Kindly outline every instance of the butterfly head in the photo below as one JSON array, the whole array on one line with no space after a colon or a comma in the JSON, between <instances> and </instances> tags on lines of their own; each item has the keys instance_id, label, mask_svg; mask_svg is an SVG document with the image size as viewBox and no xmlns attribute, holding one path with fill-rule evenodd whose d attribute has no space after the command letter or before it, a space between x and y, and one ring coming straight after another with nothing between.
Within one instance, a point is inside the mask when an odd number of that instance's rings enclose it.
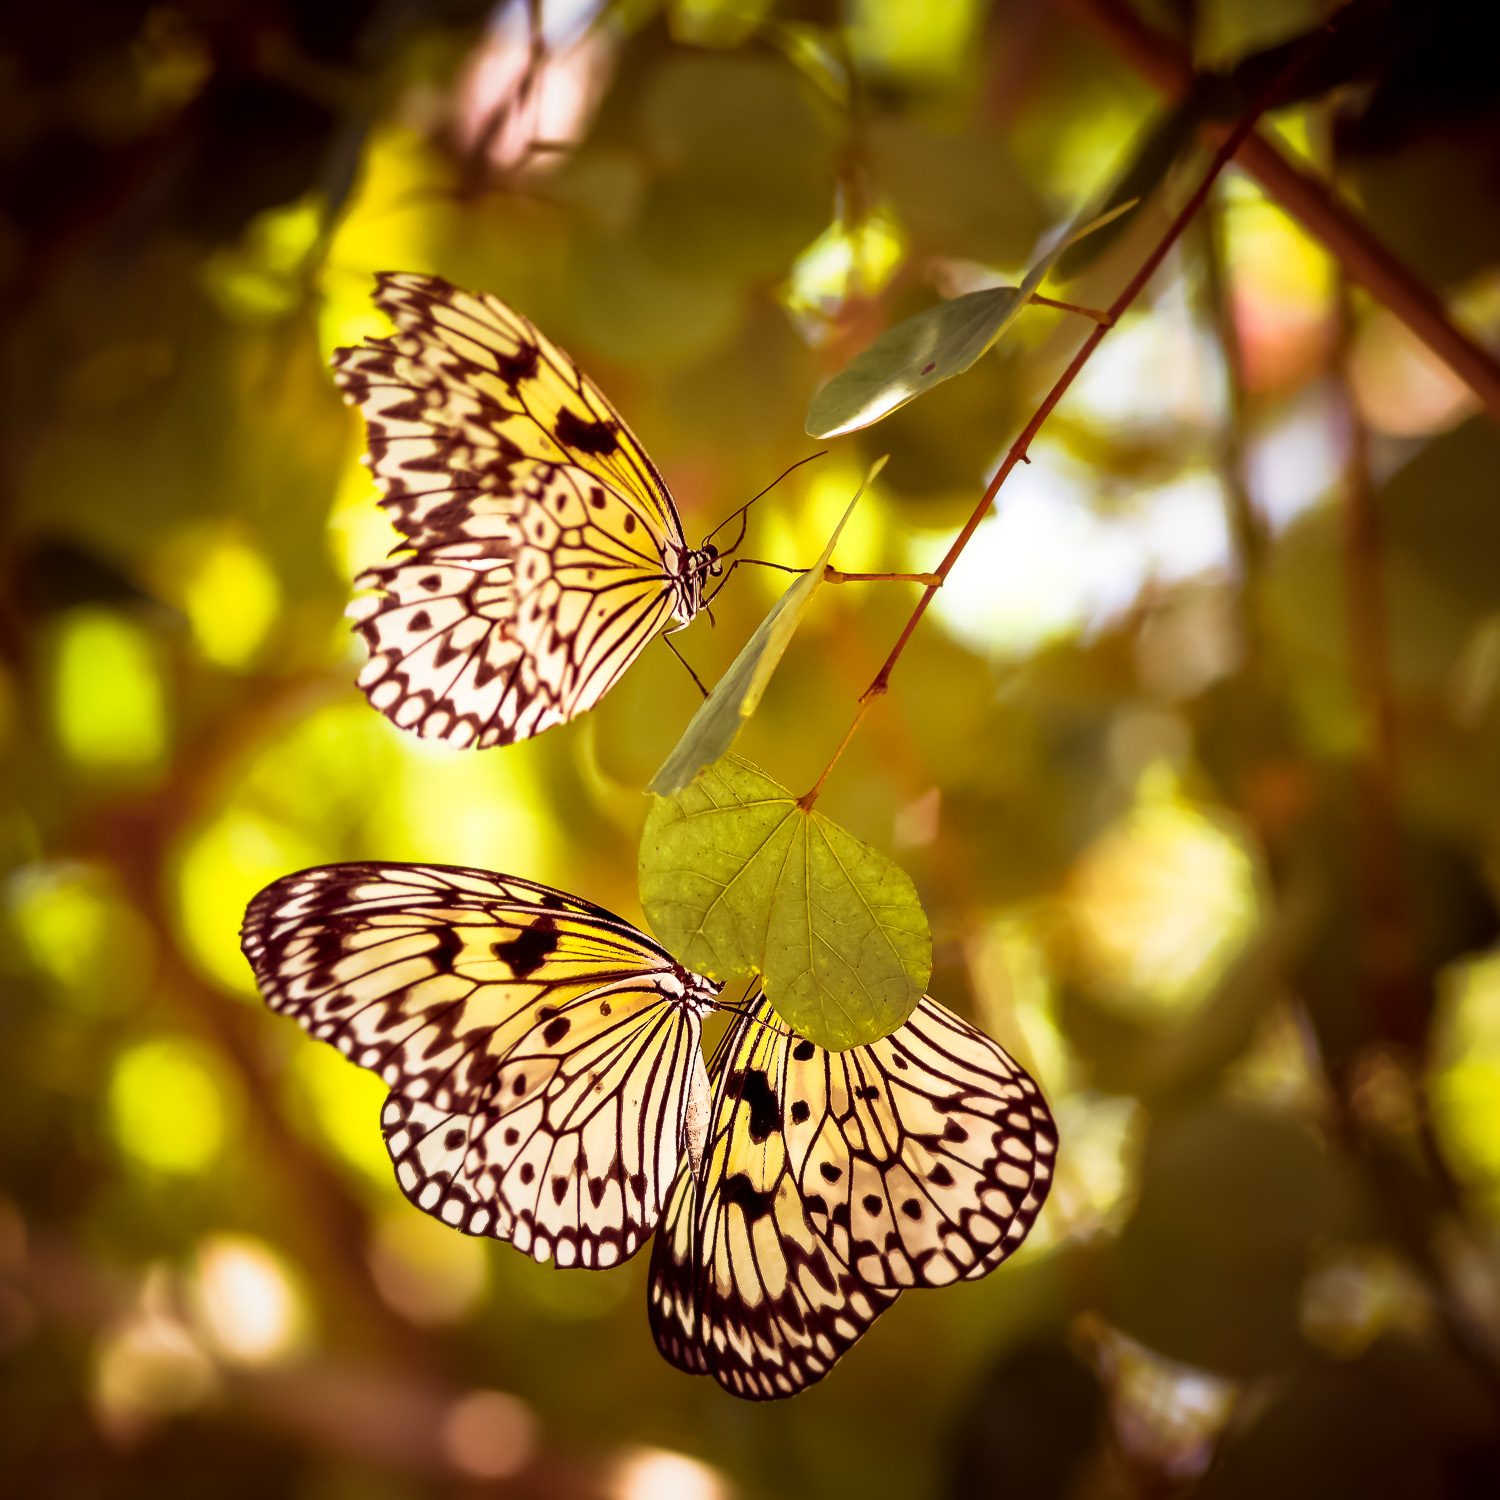
<instances>
[{"instance_id":1,"label":"butterfly head","mask_svg":"<svg viewBox=\"0 0 1500 1500\"><path fill-rule=\"evenodd\" d=\"M717 998L723 988L723 984L696 973L674 962L671 974L658 977L657 984L664 994L671 994L679 1004L691 1009L700 1017L717 1008Z\"/></svg>"},{"instance_id":2,"label":"butterfly head","mask_svg":"<svg viewBox=\"0 0 1500 1500\"><path fill-rule=\"evenodd\" d=\"M716 546L710 542L700 549L688 549L681 553L681 562L676 571L676 598L675 616L682 625L690 623L702 605L706 579L721 575L724 567L722 556Z\"/></svg>"}]
</instances>

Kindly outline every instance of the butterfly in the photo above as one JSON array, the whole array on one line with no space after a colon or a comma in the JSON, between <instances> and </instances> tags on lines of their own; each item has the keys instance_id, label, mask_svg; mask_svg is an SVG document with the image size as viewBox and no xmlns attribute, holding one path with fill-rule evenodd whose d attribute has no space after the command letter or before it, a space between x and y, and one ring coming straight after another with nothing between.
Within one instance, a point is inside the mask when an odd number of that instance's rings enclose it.
<instances>
[{"instance_id":1,"label":"butterfly","mask_svg":"<svg viewBox=\"0 0 1500 1500\"><path fill-rule=\"evenodd\" d=\"M396 325L394 335L335 350L331 363L346 400L361 409L367 426L369 463L387 513L406 544L355 580L362 593L348 611L371 653L357 680L373 705L404 730L461 747L509 744L568 721L596 704L659 631L688 626L700 608L706 579L723 571L717 547L689 548L674 502L658 469L601 390L535 326L493 295L466 292L435 276L389 272L378 275L374 300Z\"/></svg>"},{"instance_id":2,"label":"butterfly","mask_svg":"<svg viewBox=\"0 0 1500 1500\"><path fill-rule=\"evenodd\" d=\"M561 1266L604 1267L630 1257L654 1228L681 1156L698 1161L706 1132L709 1085L699 1045L701 1018L714 1007L721 985L685 969L647 935L598 906L539 884L482 870L423 864L351 863L314 868L279 879L258 894L247 909L241 944L267 1003L390 1085L380 1122L401 1189L416 1206L463 1232L511 1241L519 1250Z\"/></svg>"},{"instance_id":3,"label":"butterfly","mask_svg":"<svg viewBox=\"0 0 1500 1500\"><path fill-rule=\"evenodd\" d=\"M904 1026L873 1044L830 1053L790 1031L762 997L735 1022L720 1052L702 1169L680 1166L652 1252L648 1279L649 1315L657 1347L670 1362L689 1373L709 1374L735 1395L757 1400L787 1397L817 1382L905 1288L938 1286L987 1275L1024 1240L1047 1195L1056 1153L1056 1127L1036 1084L997 1044L938 1003L925 996Z\"/></svg>"}]
</instances>

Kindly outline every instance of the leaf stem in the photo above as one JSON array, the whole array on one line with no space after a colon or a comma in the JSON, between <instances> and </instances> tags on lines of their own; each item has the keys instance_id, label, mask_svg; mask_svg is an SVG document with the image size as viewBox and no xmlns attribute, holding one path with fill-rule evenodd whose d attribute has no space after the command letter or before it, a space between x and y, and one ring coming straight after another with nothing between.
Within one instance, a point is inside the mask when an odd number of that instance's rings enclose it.
<instances>
[{"instance_id":1,"label":"leaf stem","mask_svg":"<svg viewBox=\"0 0 1500 1500\"><path fill-rule=\"evenodd\" d=\"M934 588L941 586L943 579L939 574L930 572L920 573L872 573L844 572L826 564L822 581L837 584L864 581L896 581L920 583Z\"/></svg>"},{"instance_id":2,"label":"leaf stem","mask_svg":"<svg viewBox=\"0 0 1500 1500\"><path fill-rule=\"evenodd\" d=\"M1073 313L1090 319L1106 327L1111 326L1111 320L1109 312L1089 308L1079 305L1046 297L1038 293L1032 293L1029 299L1031 304L1045 306Z\"/></svg>"},{"instance_id":3,"label":"leaf stem","mask_svg":"<svg viewBox=\"0 0 1500 1500\"><path fill-rule=\"evenodd\" d=\"M860 698L856 714L845 737L815 784L798 802L805 811L814 804L828 776L852 738L871 702L887 692L890 676L923 615L993 504L996 494L1018 462L1029 461L1027 454L1031 442L1109 331L1134 302L1208 198L1218 176L1250 136L1263 112L1279 97L1312 56L1333 35L1330 27L1314 34L1255 101L1218 148L1201 182L1138 270L1098 322L1009 449L983 495L936 570L935 581L927 586L886 660Z\"/></svg>"}]
</instances>

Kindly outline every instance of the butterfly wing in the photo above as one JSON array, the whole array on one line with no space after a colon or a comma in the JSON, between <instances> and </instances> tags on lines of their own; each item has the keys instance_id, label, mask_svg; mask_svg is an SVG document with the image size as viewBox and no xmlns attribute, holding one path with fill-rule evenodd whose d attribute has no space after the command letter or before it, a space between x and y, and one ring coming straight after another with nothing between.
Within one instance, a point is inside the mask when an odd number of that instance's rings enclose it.
<instances>
[{"instance_id":1,"label":"butterfly wing","mask_svg":"<svg viewBox=\"0 0 1500 1500\"><path fill-rule=\"evenodd\" d=\"M1047 1194L1056 1147L1055 1126L1035 1084L997 1044L925 996L905 1026L874 1044L832 1054L789 1032L763 997L741 1018L726 1041L702 1178L682 1164L651 1259L648 1310L657 1347L678 1369L714 1375L728 1390L753 1400L787 1396L820 1379L905 1287L939 1285L988 1273L1023 1240Z\"/></svg>"},{"instance_id":2,"label":"butterfly wing","mask_svg":"<svg viewBox=\"0 0 1500 1500\"><path fill-rule=\"evenodd\" d=\"M494 295L464 292L442 278L411 273L379 273L374 301L396 326L396 335L334 352L336 381L366 417L371 467L394 525L417 546L446 540L455 516L504 509L517 468L531 462L577 466L606 489L627 498L656 536L682 544L681 522L661 475L603 392L541 331Z\"/></svg>"},{"instance_id":3,"label":"butterfly wing","mask_svg":"<svg viewBox=\"0 0 1500 1500\"><path fill-rule=\"evenodd\" d=\"M653 1329L662 1352L682 1369L706 1371L734 1394L756 1400L786 1397L819 1380L899 1294L863 1284L816 1233L790 1170L783 1130L781 1099L790 1035L775 1020L765 1001L740 1019L730 1037L717 1083L701 1186L695 1193L691 1180L653 1254L651 1285Z\"/></svg>"},{"instance_id":4,"label":"butterfly wing","mask_svg":"<svg viewBox=\"0 0 1500 1500\"><path fill-rule=\"evenodd\" d=\"M648 1317L656 1346L669 1363L689 1374L709 1374L708 1360L699 1335L697 1286L699 1270L695 1247L697 1212L697 1178L686 1158L679 1165L653 1245L648 1274Z\"/></svg>"},{"instance_id":5,"label":"butterfly wing","mask_svg":"<svg viewBox=\"0 0 1500 1500\"><path fill-rule=\"evenodd\" d=\"M700 1020L718 987L682 969L643 933L605 911L544 886L474 870L428 865L351 864L318 868L276 881L250 904L242 946L269 1005L382 1077L392 1090L381 1119L402 1190L422 1209L467 1232L501 1238L558 1265L610 1265L631 1255L655 1224L682 1149Z\"/></svg>"},{"instance_id":6,"label":"butterfly wing","mask_svg":"<svg viewBox=\"0 0 1500 1500\"><path fill-rule=\"evenodd\" d=\"M1036 1084L1001 1047L944 1007L925 997L904 1026L873 1044L831 1054L802 1039L791 1046L785 1082L786 1140L793 1176L816 1230L864 1282L881 1287L935 1286L986 1275L1024 1240L1050 1188L1057 1141L1055 1125Z\"/></svg>"},{"instance_id":7,"label":"butterfly wing","mask_svg":"<svg viewBox=\"0 0 1500 1500\"><path fill-rule=\"evenodd\" d=\"M698 606L678 515L660 474L607 399L560 349L497 298L460 291L439 278L384 272L377 280L376 302L397 324L394 336L334 352L335 378L366 419L370 462L386 510L411 547L355 581L365 592L350 611L372 654L359 680L374 705L404 729L462 746L512 743L591 708L657 631L673 617L686 625Z\"/></svg>"},{"instance_id":8,"label":"butterfly wing","mask_svg":"<svg viewBox=\"0 0 1500 1500\"><path fill-rule=\"evenodd\" d=\"M430 547L367 572L358 582L369 591L349 608L371 654L358 680L373 705L401 727L463 747L514 743L571 719L595 705L649 642L673 618L676 593L649 534L627 503L573 466L530 466L519 505L508 518L507 557L475 569L469 543Z\"/></svg>"}]
</instances>

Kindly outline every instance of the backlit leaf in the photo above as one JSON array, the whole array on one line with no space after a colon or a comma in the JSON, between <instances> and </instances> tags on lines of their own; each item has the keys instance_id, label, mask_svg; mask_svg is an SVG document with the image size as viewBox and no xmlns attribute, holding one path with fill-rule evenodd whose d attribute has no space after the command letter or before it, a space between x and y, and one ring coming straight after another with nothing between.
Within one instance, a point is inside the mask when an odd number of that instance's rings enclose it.
<instances>
[{"instance_id":1,"label":"backlit leaf","mask_svg":"<svg viewBox=\"0 0 1500 1500\"><path fill-rule=\"evenodd\" d=\"M831 1051L872 1042L902 1025L920 999L931 972L931 942L927 921L911 879L892 862L816 811L804 811L792 793L739 757L727 756L676 797L657 799L646 822L640 849L641 903L656 933L683 964L722 980L759 974L777 1013L801 1034Z\"/></svg>"},{"instance_id":2,"label":"backlit leaf","mask_svg":"<svg viewBox=\"0 0 1500 1500\"><path fill-rule=\"evenodd\" d=\"M885 332L818 391L810 404L805 429L813 437L829 438L867 427L936 385L969 369L1013 324L1064 249L1082 237L1107 224L1133 206L1134 199L1061 238L1031 269L1018 287L991 288L960 296L905 320Z\"/></svg>"}]
</instances>

